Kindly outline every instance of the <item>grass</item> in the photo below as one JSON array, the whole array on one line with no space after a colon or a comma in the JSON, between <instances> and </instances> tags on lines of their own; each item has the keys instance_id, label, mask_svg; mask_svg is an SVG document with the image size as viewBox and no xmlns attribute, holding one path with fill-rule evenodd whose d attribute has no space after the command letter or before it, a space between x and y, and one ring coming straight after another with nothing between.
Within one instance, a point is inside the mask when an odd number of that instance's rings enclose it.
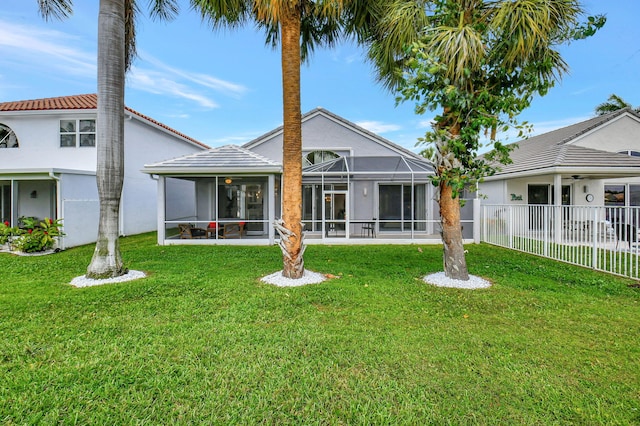
<instances>
[{"instance_id":1,"label":"grass","mask_svg":"<svg viewBox=\"0 0 640 426\"><path fill-rule=\"evenodd\" d=\"M442 289L423 284L421 276L441 270L441 246L429 246L310 246L305 254L307 269L342 276L321 284L295 288L279 288L261 283L258 278L282 268L278 247L180 246L156 247L154 234L122 238L122 253L130 268L148 272L148 279L76 290L67 284L74 277L83 274L92 252L91 245L44 257L18 257L0 253L0 424L428 424L636 424L640 423L640 290L629 280L486 245L467 246L470 273L490 279L495 285L485 290Z\"/></svg>"}]
</instances>

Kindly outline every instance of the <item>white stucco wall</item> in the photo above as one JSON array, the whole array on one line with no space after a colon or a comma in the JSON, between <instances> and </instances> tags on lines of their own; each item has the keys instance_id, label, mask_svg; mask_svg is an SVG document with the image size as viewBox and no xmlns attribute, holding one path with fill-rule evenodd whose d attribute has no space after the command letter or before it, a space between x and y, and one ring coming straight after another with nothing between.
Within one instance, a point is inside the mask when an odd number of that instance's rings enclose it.
<instances>
[{"instance_id":1,"label":"white stucco wall","mask_svg":"<svg viewBox=\"0 0 640 426\"><path fill-rule=\"evenodd\" d=\"M622 115L576 139L572 144L589 148L613 152L619 152L625 150L633 150L640 151L640 121L631 115Z\"/></svg>"},{"instance_id":2,"label":"white stucco wall","mask_svg":"<svg viewBox=\"0 0 640 426\"><path fill-rule=\"evenodd\" d=\"M482 204L499 204L520 205L529 204L528 195L528 185L553 185L553 175L543 175L524 178L505 180L494 180L480 184L480 194L485 196L482 200ZM604 201L604 181L600 180L584 179L576 180L569 178L562 179L562 186L570 186L571 198L571 204L581 206L590 206L603 205ZM591 194L595 197L591 203L586 200L586 194ZM515 200L513 196L522 200Z\"/></svg>"},{"instance_id":3,"label":"white stucco wall","mask_svg":"<svg viewBox=\"0 0 640 426\"><path fill-rule=\"evenodd\" d=\"M95 171L96 159L96 151L94 147L60 147L59 131L61 119L95 119L95 113L72 112L56 113L46 113L41 111L36 113L28 112L14 113L10 116L6 113L0 114L0 123L7 125L14 131L18 139L19 148L10 148L2 149L0 157L0 171L5 170L47 168L90 170Z\"/></svg>"},{"instance_id":4,"label":"white stucco wall","mask_svg":"<svg viewBox=\"0 0 640 426\"><path fill-rule=\"evenodd\" d=\"M341 155L345 153L354 156L387 156L398 155L398 152L385 145L378 143L370 135L362 133L333 120L323 115L315 115L302 123L302 139L303 149L305 153L316 150L331 150ZM282 132L251 148L254 152L276 161L282 162Z\"/></svg>"},{"instance_id":5,"label":"white stucco wall","mask_svg":"<svg viewBox=\"0 0 640 426\"><path fill-rule=\"evenodd\" d=\"M60 210L59 215L63 222L63 230L66 234L63 238L63 248L71 247L90 243L95 241L97 237L99 218L99 203L95 175L89 174L78 174L64 173L59 176L60 200Z\"/></svg>"},{"instance_id":6,"label":"white stucco wall","mask_svg":"<svg viewBox=\"0 0 640 426\"><path fill-rule=\"evenodd\" d=\"M92 173L94 176L70 177L63 174L60 199L88 200L97 198L97 192L95 176L97 152L95 147L60 147L60 120L87 119L96 119L95 111L45 111L0 112L0 123L7 125L15 132L19 143L19 148L7 148L0 151L0 173L16 175L21 172L30 173L37 169L53 169L72 170ZM121 202L121 232L126 235L150 231L156 229L157 219L157 183L149 175L140 172L144 165L197 152L205 148L180 137L134 115L127 113L125 123L125 161L124 184ZM33 200L19 199L21 215L29 215ZM37 201L43 203L53 201L45 198L44 190L41 199L39 190ZM67 229L71 232L73 218L65 218ZM178 202L185 202L184 198L185 194L180 194ZM88 224L83 220L80 228L85 229Z\"/></svg>"},{"instance_id":7,"label":"white stucco wall","mask_svg":"<svg viewBox=\"0 0 640 426\"><path fill-rule=\"evenodd\" d=\"M157 225L157 182L149 175L141 172L145 164L149 164L201 151L202 149L134 118L125 121L125 178L121 203L122 219L122 233L126 235L156 230ZM166 203L171 204L182 201L170 199ZM184 198L185 194L179 194L178 198Z\"/></svg>"}]
</instances>

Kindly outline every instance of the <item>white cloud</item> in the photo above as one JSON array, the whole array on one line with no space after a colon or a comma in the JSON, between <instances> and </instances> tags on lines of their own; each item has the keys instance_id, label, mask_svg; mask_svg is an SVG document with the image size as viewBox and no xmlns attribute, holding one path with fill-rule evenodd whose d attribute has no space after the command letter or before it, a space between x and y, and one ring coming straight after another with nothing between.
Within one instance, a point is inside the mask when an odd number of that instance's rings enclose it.
<instances>
[{"instance_id":1,"label":"white cloud","mask_svg":"<svg viewBox=\"0 0 640 426\"><path fill-rule=\"evenodd\" d=\"M58 31L46 29L36 26L19 25L8 21L0 20L0 63L16 66L23 70L31 70L35 73L45 73L65 79L74 79L83 78L95 81L97 74L95 41L88 43L85 38ZM194 73L170 66L144 53L137 62L144 62L147 67L133 67L127 75L127 85L132 88L159 95L163 95L186 100L205 108L215 108L220 106L206 93L211 90L236 98L241 96L248 90L245 86L219 79L213 76L201 73ZM89 46L84 51L82 46ZM4 64L5 70L9 66Z\"/></svg>"},{"instance_id":2,"label":"white cloud","mask_svg":"<svg viewBox=\"0 0 640 426\"><path fill-rule=\"evenodd\" d=\"M245 86L216 78L212 76L200 73L194 73L176 68L168 65L157 59L143 52L140 55L140 59L160 69L165 71L170 75L184 79L196 84L237 98L247 92L247 88Z\"/></svg>"},{"instance_id":3,"label":"white cloud","mask_svg":"<svg viewBox=\"0 0 640 426\"><path fill-rule=\"evenodd\" d=\"M427 129L425 128L431 129L435 123L435 120L433 118L426 120L422 120L418 122L418 128L421 129Z\"/></svg>"},{"instance_id":4,"label":"white cloud","mask_svg":"<svg viewBox=\"0 0 640 426\"><path fill-rule=\"evenodd\" d=\"M91 78L96 78L96 54L92 52L87 52L75 46L83 44L80 39L58 31L46 30L31 26L17 25L7 21L0 21L0 55L4 56L5 60L9 59L14 63L27 64L35 69L39 69L44 72L50 72L52 68L67 74Z\"/></svg>"},{"instance_id":5,"label":"white cloud","mask_svg":"<svg viewBox=\"0 0 640 426\"><path fill-rule=\"evenodd\" d=\"M237 135L229 136L218 138L208 140L204 142L208 145L214 147L230 144L242 145L254 139L263 134L264 133L258 132L253 133L245 133L241 135Z\"/></svg>"},{"instance_id":6,"label":"white cloud","mask_svg":"<svg viewBox=\"0 0 640 426\"><path fill-rule=\"evenodd\" d=\"M385 123L378 121L360 121L355 123L357 125L377 134L381 134L400 130L402 128L400 125Z\"/></svg>"},{"instance_id":7,"label":"white cloud","mask_svg":"<svg viewBox=\"0 0 640 426\"><path fill-rule=\"evenodd\" d=\"M214 101L197 90L186 85L178 82L163 73L151 70L147 70L136 67L132 67L127 77L127 83L131 88L159 95L167 95L188 100L193 102L204 108L217 108L219 105Z\"/></svg>"}]
</instances>

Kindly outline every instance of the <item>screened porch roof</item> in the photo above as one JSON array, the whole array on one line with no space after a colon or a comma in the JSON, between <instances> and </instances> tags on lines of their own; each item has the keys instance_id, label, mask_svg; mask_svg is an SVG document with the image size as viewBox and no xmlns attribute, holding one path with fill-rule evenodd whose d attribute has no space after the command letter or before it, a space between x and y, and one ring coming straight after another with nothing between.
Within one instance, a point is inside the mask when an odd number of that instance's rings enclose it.
<instances>
[{"instance_id":1,"label":"screened porch roof","mask_svg":"<svg viewBox=\"0 0 640 426\"><path fill-rule=\"evenodd\" d=\"M321 163L308 166L303 169L303 175L308 176L325 176L360 175L364 177L384 177L388 179L396 177L404 179L412 177L419 179L424 179L434 175L434 167L429 161L410 158L403 156L348 156L337 158Z\"/></svg>"},{"instance_id":2,"label":"screened porch roof","mask_svg":"<svg viewBox=\"0 0 640 426\"><path fill-rule=\"evenodd\" d=\"M227 145L220 147L144 166L143 173L162 175L215 175L232 173L249 174L261 173L276 174L283 172L281 164L242 147L235 145Z\"/></svg>"}]
</instances>

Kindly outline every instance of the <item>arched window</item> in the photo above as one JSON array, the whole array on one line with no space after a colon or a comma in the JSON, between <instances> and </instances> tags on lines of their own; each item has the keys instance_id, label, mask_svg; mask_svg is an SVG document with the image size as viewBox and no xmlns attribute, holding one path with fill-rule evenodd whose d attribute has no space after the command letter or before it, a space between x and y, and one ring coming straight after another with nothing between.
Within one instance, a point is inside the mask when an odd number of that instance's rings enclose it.
<instances>
[{"instance_id":1,"label":"arched window","mask_svg":"<svg viewBox=\"0 0 640 426\"><path fill-rule=\"evenodd\" d=\"M9 127L1 123L0 124L0 148L18 148L19 146L18 140L13 130Z\"/></svg>"},{"instance_id":2,"label":"arched window","mask_svg":"<svg viewBox=\"0 0 640 426\"><path fill-rule=\"evenodd\" d=\"M313 164L317 164L334 159L339 157L339 155L331 151L317 150L318 151L313 151L303 156L303 167L308 166Z\"/></svg>"}]
</instances>

